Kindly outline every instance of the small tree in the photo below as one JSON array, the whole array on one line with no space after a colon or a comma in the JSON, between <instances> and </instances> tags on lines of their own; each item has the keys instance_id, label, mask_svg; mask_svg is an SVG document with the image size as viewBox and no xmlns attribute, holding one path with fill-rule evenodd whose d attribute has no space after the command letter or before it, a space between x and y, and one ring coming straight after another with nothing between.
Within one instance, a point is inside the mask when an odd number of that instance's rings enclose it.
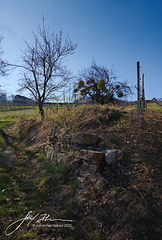
<instances>
[{"instance_id":1,"label":"small tree","mask_svg":"<svg viewBox=\"0 0 162 240\"><path fill-rule=\"evenodd\" d=\"M82 71L79 75L77 85L74 90L74 93L79 92L80 92L81 99L82 98L86 98L84 97L89 96L93 99L92 100L97 102L101 104L105 104L114 101L116 97L121 98L128 95L130 92L131 94L131 89L127 84L126 82L119 82L117 81L117 77L113 69L110 70L110 72L107 68L100 66L99 66L94 62L93 62L90 68L84 69Z\"/></svg>"},{"instance_id":2,"label":"small tree","mask_svg":"<svg viewBox=\"0 0 162 240\"><path fill-rule=\"evenodd\" d=\"M43 17L42 21L42 25L38 29L38 36L33 32L34 40L34 45L30 46L26 41L26 50L22 54L21 58L23 63L21 67L23 67L23 77L20 81L19 85L20 85L19 91L28 90L33 96L38 103L39 109L42 119L44 118L44 114L43 105L45 100L53 98L55 92L64 88L67 84L71 77L69 72L64 64L64 59L68 56L73 54L77 46L77 45L72 42L69 37L63 38L62 30L58 33L50 33L50 29L45 26L45 21Z\"/></svg>"}]
</instances>

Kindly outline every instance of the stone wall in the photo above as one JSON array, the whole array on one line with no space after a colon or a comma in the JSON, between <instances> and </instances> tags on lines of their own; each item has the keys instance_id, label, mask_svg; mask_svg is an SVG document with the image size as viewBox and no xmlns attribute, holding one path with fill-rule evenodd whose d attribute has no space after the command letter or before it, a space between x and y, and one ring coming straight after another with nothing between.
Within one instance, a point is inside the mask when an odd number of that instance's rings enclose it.
<instances>
[{"instance_id":1,"label":"stone wall","mask_svg":"<svg viewBox=\"0 0 162 240\"><path fill-rule=\"evenodd\" d=\"M91 185L99 186L103 180L100 175L100 171L101 167L110 165L118 161L122 160L123 156L121 151L116 149L110 150L106 149L106 145L99 136L93 133L78 132L80 133L74 134L63 135L58 138L54 137L49 137L49 144L45 148L45 153L47 157L53 164L56 168L60 166L65 165L69 170L69 178L78 180L78 185L81 189Z\"/></svg>"}]
</instances>

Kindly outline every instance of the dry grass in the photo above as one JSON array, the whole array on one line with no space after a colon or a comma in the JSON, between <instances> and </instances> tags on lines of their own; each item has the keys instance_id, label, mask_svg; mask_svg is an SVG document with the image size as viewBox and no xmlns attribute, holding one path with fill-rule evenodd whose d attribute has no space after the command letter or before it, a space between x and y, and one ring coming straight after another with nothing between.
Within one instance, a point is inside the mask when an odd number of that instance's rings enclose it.
<instances>
[{"instance_id":1,"label":"dry grass","mask_svg":"<svg viewBox=\"0 0 162 240\"><path fill-rule=\"evenodd\" d=\"M74 105L66 105L62 107L56 106L51 107L46 113L46 119L45 117L46 122L50 127L54 127L58 129L62 129L62 128L66 129L66 132L70 132L70 133L79 131L80 130L87 128L87 129L100 128L104 127L108 125L112 122L114 123L122 118L122 112L118 110L109 108L108 106L90 105L89 106L85 105L76 106Z\"/></svg>"},{"instance_id":2,"label":"dry grass","mask_svg":"<svg viewBox=\"0 0 162 240\"><path fill-rule=\"evenodd\" d=\"M80 130L94 132L98 134L106 143L108 149L114 148L118 148L122 150L125 158L119 163L109 166L104 165L100 172L102 178L107 184L100 190L94 186L87 190L79 190L76 185L68 180L68 173L66 168L62 168L57 171L53 167L44 157L36 152L29 156L27 167L23 167L24 174L35 183L38 188L36 193L34 189L28 194L28 198L37 206L37 210L40 211L37 202L44 198L40 210L49 212L52 216L61 218L67 218L75 220L75 228L72 232L65 229L59 229L55 231L50 231L33 232L27 239L47 239L51 238L71 240L77 239L116 240L159 240L161 235L160 206L161 208L161 174L160 170L161 164L161 148L162 118L160 110L151 108L142 112L141 129L138 129L137 120L137 114L135 110L122 108L112 109L105 106L78 106L77 108L71 107L71 109L56 109L47 113L45 122L43 123L35 119L26 120L24 119L18 122L17 126L21 140L26 142L27 147L42 143L46 140L51 130L51 126L55 131L52 133L59 134L62 132L74 132ZM20 157L25 161L25 155ZM23 238L21 234L19 239Z\"/></svg>"},{"instance_id":3,"label":"dry grass","mask_svg":"<svg viewBox=\"0 0 162 240\"><path fill-rule=\"evenodd\" d=\"M93 131L100 135L106 143L108 148L118 148L123 151L125 158L120 164L108 168L104 168L101 174L109 183L106 191L100 192L93 192L93 190L88 194L90 195L87 199L82 193L80 196L80 202L82 207L80 207L80 219L87 224L81 228L85 235L89 234L84 230L85 227L92 234L95 230L101 221L103 225L98 232L99 236L98 239L109 239L113 240L120 239L159 239L160 235L160 177L161 155L161 142L162 124L161 108L156 106L156 109L152 106L142 112L141 129L138 129L137 120L137 114L135 109L126 109L122 108L116 109L112 109L105 106L91 106L85 108L81 116L77 121L76 130ZM86 222L87 216L95 216L94 224Z\"/></svg>"}]
</instances>

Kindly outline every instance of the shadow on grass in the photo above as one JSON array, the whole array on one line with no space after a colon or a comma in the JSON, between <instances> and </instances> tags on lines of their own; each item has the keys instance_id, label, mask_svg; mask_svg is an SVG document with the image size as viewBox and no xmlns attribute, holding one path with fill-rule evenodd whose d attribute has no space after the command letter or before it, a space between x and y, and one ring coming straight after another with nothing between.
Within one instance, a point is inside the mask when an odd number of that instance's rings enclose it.
<instances>
[{"instance_id":1,"label":"shadow on grass","mask_svg":"<svg viewBox=\"0 0 162 240\"><path fill-rule=\"evenodd\" d=\"M12 145L11 140L15 140L16 138L11 136L7 134L1 129L0 128L0 133L2 136L6 145L9 146L13 147L13 143Z\"/></svg>"}]
</instances>

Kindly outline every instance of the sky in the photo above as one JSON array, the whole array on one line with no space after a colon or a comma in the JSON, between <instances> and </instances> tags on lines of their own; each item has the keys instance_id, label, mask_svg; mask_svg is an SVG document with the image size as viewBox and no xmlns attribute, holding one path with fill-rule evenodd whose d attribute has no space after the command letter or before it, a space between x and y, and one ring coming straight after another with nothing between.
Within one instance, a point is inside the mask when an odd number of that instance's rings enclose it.
<instances>
[{"instance_id":1,"label":"sky","mask_svg":"<svg viewBox=\"0 0 162 240\"><path fill-rule=\"evenodd\" d=\"M63 31L65 37L68 35L73 42L79 44L76 49L74 55L68 57L67 65L75 76L84 68L89 68L94 59L98 65L106 66L109 69L113 68L116 72L119 81L128 81L129 84L135 87L137 84L137 61L140 61L140 72L145 74L145 91L146 99L158 98L162 98L162 0L0 0L0 35L4 37L1 43L1 47L3 51L3 58L12 63L17 63L20 59L21 51L25 50L25 40L31 45L34 41L32 30L34 33L41 22L42 13L46 19L46 23L50 28L51 32ZM21 77L20 69L16 69L8 77L0 77L0 85L4 85L4 90L9 94L17 94L18 86L18 82ZM134 95L128 98L130 100L137 100L135 89Z\"/></svg>"}]
</instances>

